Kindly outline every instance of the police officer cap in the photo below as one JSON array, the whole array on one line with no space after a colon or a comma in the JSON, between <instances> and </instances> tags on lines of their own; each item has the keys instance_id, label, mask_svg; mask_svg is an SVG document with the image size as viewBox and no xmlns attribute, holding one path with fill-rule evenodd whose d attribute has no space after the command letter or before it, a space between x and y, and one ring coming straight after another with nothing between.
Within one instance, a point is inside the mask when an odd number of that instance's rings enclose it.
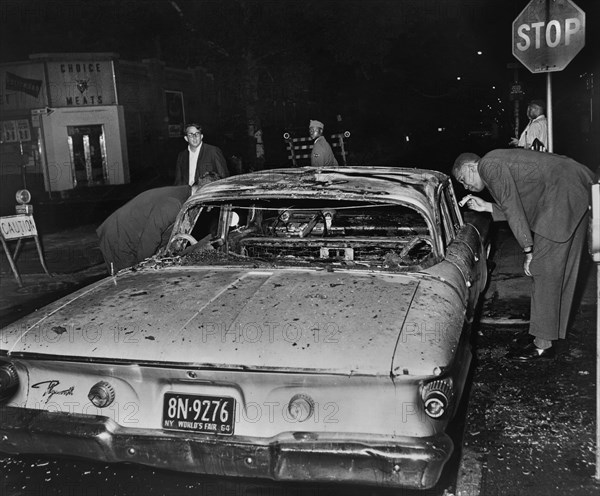
<instances>
[{"instance_id":1,"label":"police officer cap","mask_svg":"<svg viewBox=\"0 0 600 496\"><path fill-rule=\"evenodd\" d=\"M309 127L321 128L322 129L324 128L324 124L322 122L315 120L310 120Z\"/></svg>"}]
</instances>

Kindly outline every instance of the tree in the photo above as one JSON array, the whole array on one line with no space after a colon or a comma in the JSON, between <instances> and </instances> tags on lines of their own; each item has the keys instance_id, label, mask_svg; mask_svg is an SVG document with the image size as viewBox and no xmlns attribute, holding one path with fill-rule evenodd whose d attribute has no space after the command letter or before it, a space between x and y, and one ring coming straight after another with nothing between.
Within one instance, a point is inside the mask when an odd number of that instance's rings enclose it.
<instances>
[{"instance_id":1,"label":"tree","mask_svg":"<svg viewBox=\"0 0 600 496\"><path fill-rule=\"evenodd\" d=\"M307 31L307 13L300 2L262 2L250 0L226 0L219 2L198 2L183 0L171 0L170 3L184 22L188 44L198 48L195 52L188 50L187 55L188 61L206 66L219 77L222 92L229 92L242 108L239 113L244 116L246 135L246 156L251 168L260 168L264 159L260 154L260 147L256 137L261 131L264 111L261 107L274 93L285 94L283 87L289 67L293 67L298 79L307 80L305 73L308 69L306 49Z\"/></svg>"}]
</instances>

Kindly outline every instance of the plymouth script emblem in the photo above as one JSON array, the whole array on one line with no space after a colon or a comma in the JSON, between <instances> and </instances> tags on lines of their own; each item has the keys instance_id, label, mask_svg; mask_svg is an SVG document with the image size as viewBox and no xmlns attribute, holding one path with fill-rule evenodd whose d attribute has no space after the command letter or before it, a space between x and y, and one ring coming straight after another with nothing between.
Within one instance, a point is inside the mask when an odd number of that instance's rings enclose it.
<instances>
[{"instance_id":1,"label":"plymouth script emblem","mask_svg":"<svg viewBox=\"0 0 600 496\"><path fill-rule=\"evenodd\" d=\"M31 388L43 388L43 385L46 385L46 389L41 398L45 398L46 404L54 395L67 396L73 396L74 386L68 387L70 388L59 390L55 388L61 383L57 380L49 380L47 381L43 381L32 385Z\"/></svg>"}]
</instances>

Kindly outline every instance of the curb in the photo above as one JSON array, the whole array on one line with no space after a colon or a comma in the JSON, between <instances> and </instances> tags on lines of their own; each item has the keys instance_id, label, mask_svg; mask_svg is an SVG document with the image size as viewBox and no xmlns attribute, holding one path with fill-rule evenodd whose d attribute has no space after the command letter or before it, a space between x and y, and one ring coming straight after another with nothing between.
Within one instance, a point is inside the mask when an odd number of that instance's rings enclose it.
<instances>
[{"instance_id":1,"label":"curb","mask_svg":"<svg viewBox=\"0 0 600 496\"><path fill-rule=\"evenodd\" d=\"M519 319L499 317L495 318L496 317L484 317L479 320L479 324L490 325L512 326L523 325L529 325L529 319Z\"/></svg>"},{"instance_id":2,"label":"curb","mask_svg":"<svg viewBox=\"0 0 600 496\"><path fill-rule=\"evenodd\" d=\"M459 467L459 471L457 479L455 496L479 496L481 491L481 487L483 472L482 463L477 458L477 453L468 447L463 447L463 450Z\"/></svg>"}]
</instances>

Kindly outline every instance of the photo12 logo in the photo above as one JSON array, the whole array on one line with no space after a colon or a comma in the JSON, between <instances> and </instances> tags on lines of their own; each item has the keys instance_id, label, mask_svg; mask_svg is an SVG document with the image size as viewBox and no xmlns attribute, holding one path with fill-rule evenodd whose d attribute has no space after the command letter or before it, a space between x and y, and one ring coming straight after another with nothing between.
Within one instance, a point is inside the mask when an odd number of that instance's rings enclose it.
<instances>
[{"instance_id":1,"label":"photo12 logo","mask_svg":"<svg viewBox=\"0 0 600 496\"><path fill-rule=\"evenodd\" d=\"M235 343L274 343L278 341L285 341L294 345L308 347L312 344L321 343L333 344L339 342L341 333L337 324L333 322L317 323L277 322L250 322L246 323L236 322L228 325L222 322L204 322L199 326L202 333L202 343L218 340L222 343L230 342Z\"/></svg>"}]
</instances>

